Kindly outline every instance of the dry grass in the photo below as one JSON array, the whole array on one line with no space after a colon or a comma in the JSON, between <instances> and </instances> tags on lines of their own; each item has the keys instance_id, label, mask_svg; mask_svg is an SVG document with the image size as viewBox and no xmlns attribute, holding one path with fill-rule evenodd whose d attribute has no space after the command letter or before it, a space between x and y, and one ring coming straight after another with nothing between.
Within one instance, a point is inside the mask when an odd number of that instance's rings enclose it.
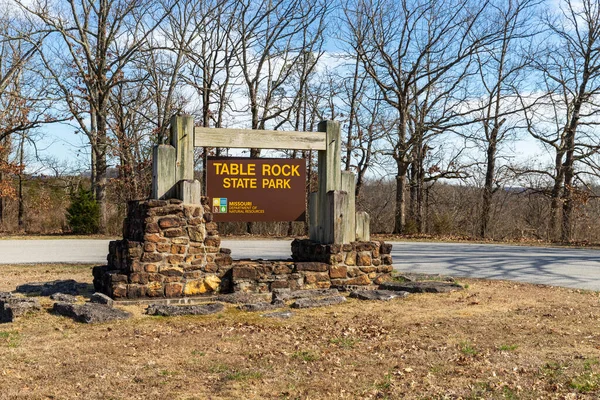
<instances>
[{"instance_id":1,"label":"dry grass","mask_svg":"<svg viewBox=\"0 0 600 400\"><path fill-rule=\"evenodd\" d=\"M231 307L221 314L210 316L166 318L144 316L142 307L126 307L136 315L126 322L85 325L47 313L26 317L14 323L0 325L0 398L39 399L221 399L297 398L324 399L349 398L482 399L598 398L600 391L600 298L598 293L505 282L464 279L469 288L461 293L415 295L386 303L361 302L353 299L342 305L313 310L296 311L290 320L272 320L253 313L242 313ZM0 290L11 290L18 284L32 281L70 278L90 282L90 267L62 266L3 266Z\"/></svg>"}]
</instances>

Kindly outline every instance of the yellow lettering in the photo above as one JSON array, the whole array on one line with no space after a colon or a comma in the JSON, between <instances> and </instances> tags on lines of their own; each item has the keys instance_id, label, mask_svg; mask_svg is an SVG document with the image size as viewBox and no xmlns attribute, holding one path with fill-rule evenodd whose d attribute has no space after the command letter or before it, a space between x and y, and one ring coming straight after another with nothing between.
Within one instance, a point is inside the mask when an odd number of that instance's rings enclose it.
<instances>
[{"instance_id":1,"label":"yellow lettering","mask_svg":"<svg viewBox=\"0 0 600 400\"><path fill-rule=\"evenodd\" d=\"M247 171L247 175L255 175L255 164L248 164Z\"/></svg>"},{"instance_id":2,"label":"yellow lettering","mask_svg":"<svg viewBox=\"0 0 600 400\"><path fill-rule=\"evenodd\" d=\"M271 175L271 166L268 164L263 164L262 169L262 175Z\"/></svg>"},{"instance_id":3,"label":"yellow lettering","mask_svg":"<svg viewBox=\"0 0 600 400\"><path fill-rule=\"evenodd\" d=\"M291 168L289 165L284 165L281 167L282 175L286 176L290 176L290 172L289 172Z\"/></svg>"},{"instance_id":4,"label":"yellow lettering","mask_svg":"<svg viewBox=\"0 0 600 400\"><path fill-rule=\"evenodd\" d=\"M290 183L290 179L284 179L283 182L283 187L284 189L288 188L286 189L291 189Z\"/></svg>"},{"instance_id":5,"label":"yellow lettering","mask_svg":"<svg viewBox=\"0 0 600 400\"><path fill-rule=\"evenodd\" d=\"M223 187L226 188L226 189L231 187L230 178L224 178L223 181Z\"/></svg>"},{"instance_id":6,"label":"yellow lettering","mask_svg":"<svg viewBox=\"0 0 600 400\"><path fill-rule=\"evenodd\" d=\"M238 164L231 164L230 167L230 175L238 175L239 173L239 171Z\"/></svg>"},{"instance_id":7,"label":"yellow lettering","mask_svg":"<svg viewBox=\"0 0 600 400\"><path fill-rule=\"evenodd\" d=\"M223 163L221 170L221 174L225 174L228 175L230 174L229 171L228 165L225 163L224 165Z\"/></svg>"},{"instance_id":8,"label":"yellow lettering","mask_svg":"<svg viewBox=\"0 0 600 400\"><path fill-rule=\"evenodd\" d=\"M219 171L219 167L223 164L221 163L214 163L215 168L216 170L216 174L219 175L222 173Z\"/></svg>"},{"instance_id":9,"label":"yellow lettering","mask_svg":"<svg viewBox=\"0 0 600 400\"><path fill-rule=\"evenodd\" d=\"M292 166L292 168L291 175L294 176L300 176L299 169L299 165L296 165Z\"/></svg>"}]
</instances>

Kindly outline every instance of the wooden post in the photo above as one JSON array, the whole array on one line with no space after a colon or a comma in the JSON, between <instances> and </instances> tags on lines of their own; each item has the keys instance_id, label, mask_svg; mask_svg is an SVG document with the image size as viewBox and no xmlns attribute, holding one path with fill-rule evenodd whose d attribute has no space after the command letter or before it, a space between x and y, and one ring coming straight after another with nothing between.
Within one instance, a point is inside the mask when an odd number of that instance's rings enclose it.
<instances>
[{"instance_id":1,"label":"wooden post","mask_svg":"<svg viewBox=\"0 0 600 400\"><path fill-rule=\"evenodd\" d=\"M309 196L309 238L313 241L318 242L321 234L320 231L323 228L319 225L318 214L318 192L312 192Z\"/></svg>"},{"instance_id":2,"label":"wooden post","mask_svg":"<svg viewBox=\"0 0 600 400\"><path fill-rule=\"evenodd\" d=\"M182 116L173 116L171 119L171 143L176 150L176 181L185 180L194 180L194 120L192 116L188 115Z\"/></svg>"},{"instance_id":3,"label":"wooden post","mask_svg":"<svg viewBox=\"0 0 600 400\"><path fill-rule=\"evenodd\" d=\"M176 197L181 200L186 204L201 204L201 183L197 180L180 180L176 185Z\"/></svg>"},{"instance_id":4,"label":"wooden post","mask_svg":"<svg viewBox=\"0 0 600 400\"><path fill-rule=\"evenodd\" d=\"M359 211L361 212L356 212L356 241L370 241L370 217L368 213L363 211Z\"/></svg>"},{"instance_id":5,"label":"wooden post","mask_svg":"<svg viewBox=\"0 0 600 400\"><path fill-rule=\"evenodd\" d=\"M342 237L343 237L342 243L348 243L355 241L356 233L355 204L355 190L356 186L355 179L355 174L349 171L341 171L341 185L342 191L346 192L347 194L343 209L344 217L344 221Z\"/></svg>"},{"instance_id":6,"label":"wooden post","mask_svg":"<svg viewBox=\"0 0 600 400\"><path fill-rule=\"evenodd\" d=\"M151 198L156 199L166 199L170 198L174 195L173 190L174 187L177 182L176 175L176 149L170 145L156 145L153 149L153 168L152 189Z\"/></svg>"},{"instance_id":7,"label":"wooden post","mask_svg":"<svg viewBox=\"0 0 600 400\"><path fill-rule=\"evenodd\" d=\"M343 244L343 234L344 230L343 228L345 224L347 216L344 215L346 198L349 195L344 191L334 190L327 193L328 206L326 210L326 215L328 223L324 226L324 240L320 243L325 244Z\"/></svg>"},{"instance_id":8,"label":"wooden post","mask_svg":"<svg viewBox=\"0 0 600 400\"><path fill-rule=\"evenodd\" d=\"M328 120L319 122L318 131L326 133L326 149L318 151L318 212L317 216L318 220L318 224L321 228L319 236L317 241L323 243L327 241L325 232L332 221L327 220L329 204L327 197L328 192L337 190L341 190L341 145L340 126L338 122Z\"/></svg>"}]
</instances>

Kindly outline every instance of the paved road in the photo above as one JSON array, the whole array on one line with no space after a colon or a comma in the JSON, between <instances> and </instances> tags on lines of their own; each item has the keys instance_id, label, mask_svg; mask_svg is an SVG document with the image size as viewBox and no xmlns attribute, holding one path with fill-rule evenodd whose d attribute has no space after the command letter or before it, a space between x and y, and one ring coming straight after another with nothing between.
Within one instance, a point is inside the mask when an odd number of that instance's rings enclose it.
<instances>
[{"instance_id":1,"label":"paved road","mask_svg":"<svg viewBox=\"0 0 600 400\"><path fill-rule=\"evenodd\" d=\"M600 290L600 250L589 250L495 245L415 242L393 242L393 257L395 270L407 272L437 273L461 277L472 277L496 279L503 279L595 290ZM108 240L0 240L0 264L33 263L105 263L108 249ZM223 240L223 247L231 248L234 259L252 258L275 259L286 259L290 257L290 242L285 240Z\"/></svg>"}]
</instances>

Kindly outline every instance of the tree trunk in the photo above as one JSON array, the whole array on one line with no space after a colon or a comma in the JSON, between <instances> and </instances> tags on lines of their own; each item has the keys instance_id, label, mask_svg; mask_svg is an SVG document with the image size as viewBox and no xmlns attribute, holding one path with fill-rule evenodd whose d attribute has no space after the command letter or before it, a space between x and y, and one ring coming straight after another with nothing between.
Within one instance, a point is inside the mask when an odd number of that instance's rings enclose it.
<instances>
[{"instance_id":1,"label":"tree trunk","mask_svg":"<svg viewBox=\"0 0 600 400\"><path fill-rule=\"evenodd\" d=\"M489 235L488 228L490 217L493 192L493 186L495 175L495 168L496 144L495 140L490 140L488 144L487 153L487 157L486 174L482 197L482 205L480 227L480 231L479 233L481 238L485 238Z\"/></svg>"},{"instance_id":2,"label":"tree trunk","mask_svg":"<svg viewBox=\"0 0 600 400\"><path fill-rule=\"evenodd\" d=\"M400 160L397 160L397 166L398 172L396 178L395 214L394 227L393 234L400 234L404 233L405 227L405 212L406 200L405 196L406 182L406 174L408 165Z\"/></svg>"},{"instance_id":3,"label":"tree trunk","mask_svg":"<svg viewBox=\"0 0 600 400\"><path fill-rule=\"evenodd\" d=\"M107 129L105 116L98 112L97 119L98 130L96 147L97 151L96 158L96 184L95 197L100 209L99 231L104 235L107 231L107 210L106 197L107 175L107 169L108 169L106 156L107 150Z\"/></svg>"},{"instance_id":4,"label":"tree trunk","mask_svg":"<svg viewBox=\"0 0 600 400\"><path fill-rule=\"evenodd\" d=\"M566 139L567 148L566 157L564 165L564 179L563 202L562 226L561 235L561 240L564 242L571 242L573 239L573 221L574 201L573 197L574 159L574 131L568 133Z\"/></svg>"},{"instance_id":5,"label":"tree trunk","mask_svg":"<svg viewBox=\"0 0 600 400\"><path fill-rule=\"evenodd\" d=\"M18 179L19 183L18 192L18 224L19 230L23 229L24 223L24 209L23 186L23 180L24 158L24 146L25 136L23 135L21 139L20 147L19 152L19 160L20 162Z\"/></svg>"},{"instance_id":6,"label":"tree trunk","mask_svg":"<svg viewBox=\"0 0 600 400\"><path fill-rule=\"evenodd\" d=\"M564 177L564 169L562 165L563 161L564 151L558 151L555 158L555 175L553 187L551 193L551 212L548 233L548 239L551 241L555 241L559 240L560 235L559 231L562 199L562 188Z\"/></svg>"}]
</instances>

